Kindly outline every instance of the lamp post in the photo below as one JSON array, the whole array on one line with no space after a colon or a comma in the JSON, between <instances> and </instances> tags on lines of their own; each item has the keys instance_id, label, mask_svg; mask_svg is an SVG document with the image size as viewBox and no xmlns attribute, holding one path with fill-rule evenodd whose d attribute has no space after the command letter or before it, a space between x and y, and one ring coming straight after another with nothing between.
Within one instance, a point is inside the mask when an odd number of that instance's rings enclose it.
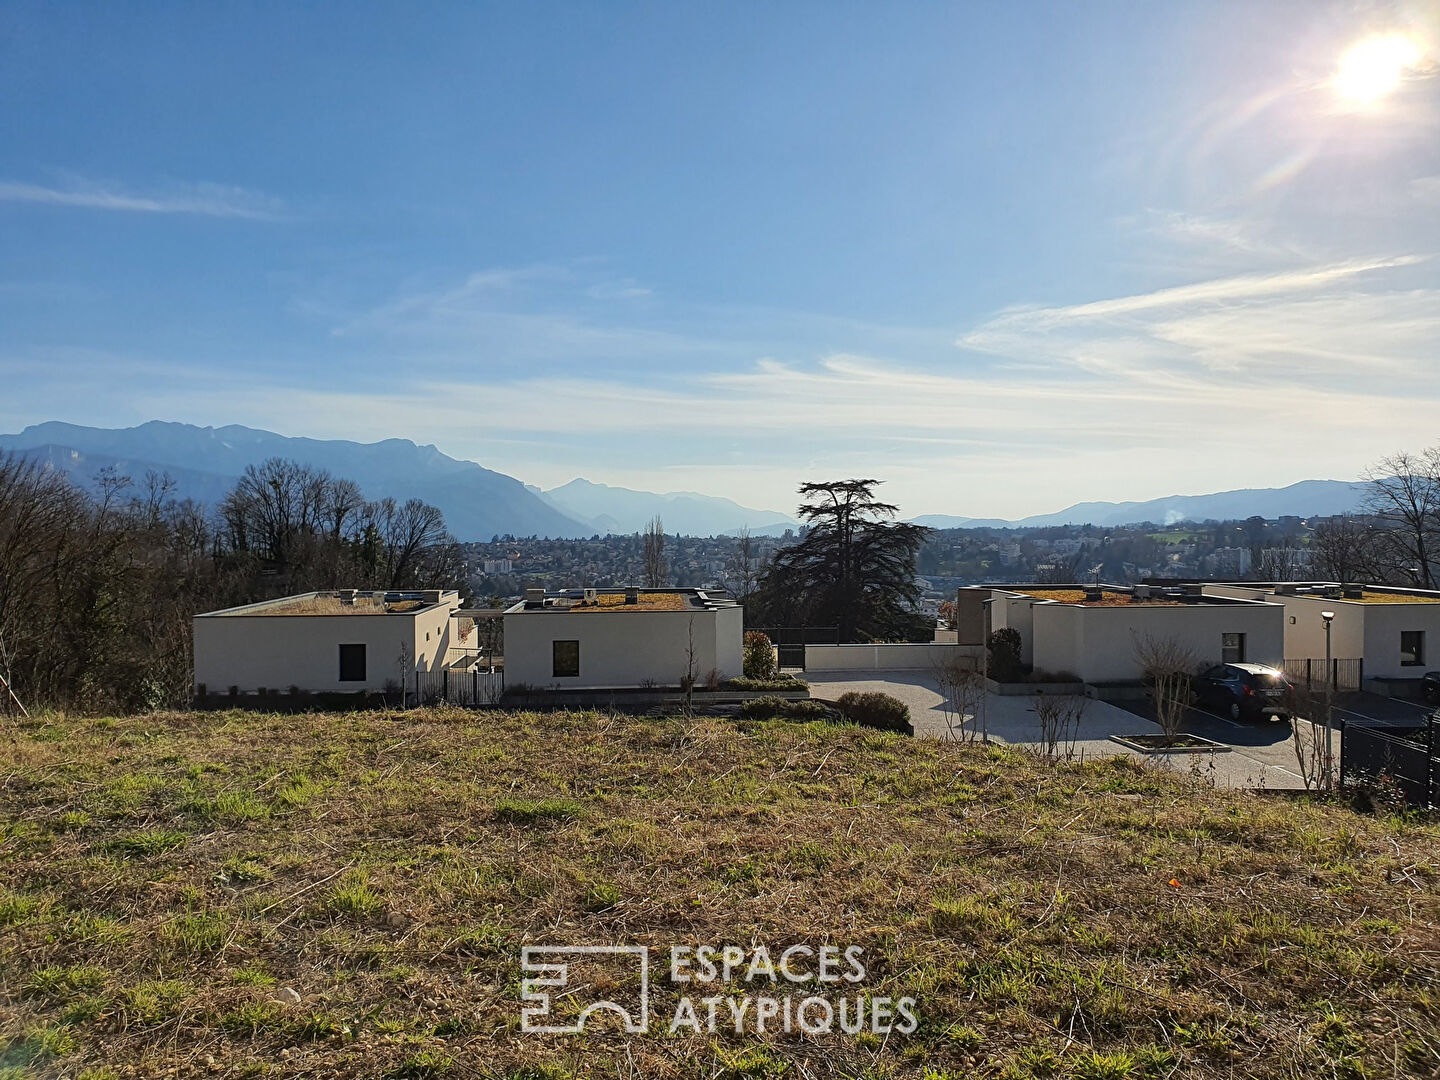
<instances>
[{"instance_id":1,"label":"lamp post","mask_svg":"<svg viewBox=\"0 0 1440 1080\"><path fill-rule=\"evenodd\" d=\"M1325 790L1333 790L1334 785L1333 772L1333 744L1332 739L1333 721L1333 670L1331 629L1335 613L1331 611L1322 611L1321 616L1324 623L1326 646L1325 677L1325 717L1324 721L1325 735Z\"/></svg>"}]
</instances>

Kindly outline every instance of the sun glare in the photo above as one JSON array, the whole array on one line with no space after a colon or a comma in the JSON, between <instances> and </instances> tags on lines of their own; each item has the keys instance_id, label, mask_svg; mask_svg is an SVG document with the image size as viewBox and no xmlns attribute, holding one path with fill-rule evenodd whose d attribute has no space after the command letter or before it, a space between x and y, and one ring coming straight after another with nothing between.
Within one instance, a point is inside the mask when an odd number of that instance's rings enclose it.
<instances>
[{"instance_id":1,"label":"sun glare","mask_svg":"<svg viewBox=\"0 0 1440 1080\"><path fill-rule=\"evenodd\" d=\"M1413 37L1402 34L1390 34L1370 38L1360 42L1348 50L1341 59L1333 84L1342 97L1357 103L1375 102L1397 89L1408 70L1414 68L1422 58L1423 50Z\"/></svg>"}]
</instances>

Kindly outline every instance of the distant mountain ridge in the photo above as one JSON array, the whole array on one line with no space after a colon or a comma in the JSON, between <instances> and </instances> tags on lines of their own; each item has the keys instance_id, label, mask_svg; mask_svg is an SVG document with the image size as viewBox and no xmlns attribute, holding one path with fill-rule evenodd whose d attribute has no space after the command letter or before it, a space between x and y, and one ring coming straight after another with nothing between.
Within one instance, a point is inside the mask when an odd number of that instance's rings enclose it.
<instances>
[{"instance_id":1,"label":"distant mountain ridge","mask_svg":"<svg viewBox=\"0 0 1440 1080\"><path fill-rule=\"evenodd\" d=\"M546 491L534 490L546 501L567 515L594 524L598 533L630 534L643 531L651 519L659 516L666 532L700 536L733 534L745 527L756 533L798 527L798 522L782 513L744 507L729 499L690 492L655 493L622 488L577 478L562 486Z\"/></svg>"},{"instance_id":2,"label":"distant mountain ridge","mask_svg":"<svg viewBox=\"0 0 1440 1080\"><path fill-rule=\"evenodd\" d=\"M131 429L100 429L53 421L31 426L16 435L0 435L0 449L18 452L69 474L81 486L90 487L98 470L109 465L139 481L148 469L167 472L177 481L177 495L213 504L249 466L276 456L291 459L355 481L368 498L418 498L442 508L450 531L462 540L488 540L496 534L560 537L589 535L590 530L527 490L520 481L471 462L450 458L432 445L421 446L407 440L389 439L373 443L288 437L238 425L215 428L152 420Z\"/></svg>"},{"instance_id":3,"label":"distant mountain ridge","mask_svg":"<svg viewBox=\"0 0 1440 1080\"><path fill-rule=\"evenodd\" d=\"M782 512L747 508L729 499L688 492L652 493L577 479L547 492L469 461L450 458L435 447L392 438L372 443L288 437L238 425L213 428L157 420L125 429L103 429L52 421L26 427L20 434L0 435L0 451L12 451L66 474L87 488L102 469L110 468L139 482L150 469L172 475L179 495L212 505L220 500L247 467L273 457L290 458L356 481L368 497L420 498L441 508L452 532L464 541L485 541L498 534L565 538L636 533L658 514L668 532L689 535L730 535L745 527L756 535L778 535L800 525ZM1286 516L1326 516L1357 510L1364 488L1360 483L1333 480L1308 480L1280 488L1253 488L1131 502L1085 502L1057 512L1012 520L928 514L911 520L937 528L1040 527L1073 524L1104 526Z\"/></svg>"},{"instance_id":4,"label":"distant mountain ridge","mask_svg":"<svg viewBox=\"0 0 1440 1080\"><path fill-rule=\"evenodd\" d=\"M1306 480L1281 488L1249 488L1199 495L1177 495L1139 502L1080 502L1060 511L1013 520L979 519L934 514L912 520L936 528L1012 527L1019 528L1070 525L1118 526L1147 522L1164 525L1184 521L1241 520L1255 515L1271 519L1283 516L1321 517L1357 511L1364 493L1364 484L1334 480Z\"/></svg>"}]
</instances>

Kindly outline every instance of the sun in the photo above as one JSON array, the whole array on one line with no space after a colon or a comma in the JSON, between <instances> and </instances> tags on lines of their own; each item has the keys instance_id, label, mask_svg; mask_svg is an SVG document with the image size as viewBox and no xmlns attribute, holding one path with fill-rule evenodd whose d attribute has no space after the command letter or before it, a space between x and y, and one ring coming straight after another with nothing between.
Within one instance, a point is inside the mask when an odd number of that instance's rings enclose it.
<instances>
[{"instance_id":1,"label":"sun","mask_svg":"<svg viewBox=\"0 0 1440 1080\"><path fill-rule=\"evenodd\" d=\"M1369 103L1377 101L1397 89L1406 73L1418 65L1424 53L1417 40L1407 35L1397 33L1372 37L1355 44L1342 57L1332 84L1341 96L1355 103Z\"/></svg>"}]
</instances>

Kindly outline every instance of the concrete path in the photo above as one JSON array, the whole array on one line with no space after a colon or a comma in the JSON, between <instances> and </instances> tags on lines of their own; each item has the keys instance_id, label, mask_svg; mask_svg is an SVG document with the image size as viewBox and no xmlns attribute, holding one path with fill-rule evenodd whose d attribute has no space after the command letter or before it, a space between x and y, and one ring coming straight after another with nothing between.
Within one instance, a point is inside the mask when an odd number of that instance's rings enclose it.
<instances>
[{"instance_id":1,"label":"concrete path","mask_svg":"<svg viewBox=\"0 0 1440 1080\"><path fill-rule=\"evenodd\" d=\"M1110 736L1160 732L1158 726L1144 714L1143 702L1135 712L1093 699L1087 703L1077 734L1076 755L1085 757L1128 755L1164 764L1183 772L1197 771L1220 786L1235 787L1303 788L1287 725L1248 727L1192 710L1187 730L1233 747L1230 752L1198 755L1181 753L1158 755L1141 754L1111 740ZM813 696L832 700L849 691L877 691L892 695L909 705L917 737L950 738L955 714L945 710L945 699L931 673L920 671L806 672ZM984 715L991 740L1017 745L1038 745L1040 734L1034 697L986 694Z\"/></svg>"}]
</instances>

